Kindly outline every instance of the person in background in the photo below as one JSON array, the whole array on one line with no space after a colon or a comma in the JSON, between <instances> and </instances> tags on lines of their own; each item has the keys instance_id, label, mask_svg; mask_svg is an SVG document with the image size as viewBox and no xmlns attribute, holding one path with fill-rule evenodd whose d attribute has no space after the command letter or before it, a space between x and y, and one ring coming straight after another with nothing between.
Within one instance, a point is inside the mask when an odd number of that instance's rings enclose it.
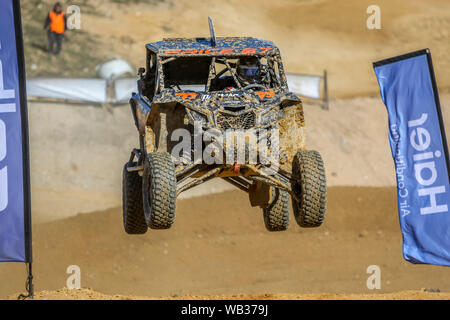
<instances>
[{"instance_id":1,"label":"person in background","mask_svg":"<svg viewBox=\"0 0 450 320\"><path fill-rule=\"evenodd\" d=\"M62 8L61 3L57 2L54 6L53 10L49 12L44 25L44 29L48 30L49 48L49 53L52 54L57 55L61 52L62 46L62 41L66 28L67 21L66 16Z\"/></svg>"}]
</instances>

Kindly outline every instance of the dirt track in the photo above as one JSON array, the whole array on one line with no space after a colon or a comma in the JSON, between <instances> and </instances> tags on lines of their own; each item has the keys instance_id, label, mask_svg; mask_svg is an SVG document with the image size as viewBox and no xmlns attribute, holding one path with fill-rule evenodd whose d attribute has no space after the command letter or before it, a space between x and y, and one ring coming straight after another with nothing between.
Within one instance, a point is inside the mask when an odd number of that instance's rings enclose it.
<instances>
[{"instance_id":1,"label":"dirt track","mask_svg":"<svg viewBox=\"0 0 450 320\"><path fill-rule=\"evenodd\" d=\"M64 289L52 291L42 291L35 294L34 300L161 300L254 300L450 300L450 293L429 292L425 290L410 290L384 294L339 294L331 293L309 294L274 294L270 293L262 294L245 294L223 295L194 295L180 296L158 297L150 297L127 295L109 295L97 292L91 289L74 289L70 290L65 288ZM18 294L9 295L7 299L13 300L17 299Z\"/></svg>"},{"instance_id":2,"label":"dirt track","mask_svg":"<svg viewBox=\"0 0 450 320\"><path fill-rule=\"evenodd\" d=\"M277 293L288 294L324 293L369 294L374 293L366 288L367 266L375 264L381 267L382 286L378 293L427 288L450 292L449 268L408 264L401 258L401 241L396 210L395 190L391 188L368 188L332 187L329 191L328 215L325 225L317 229L300 229L292 219L288 232L272 233L265 231L261 211L249 206L247 197L243 192L235 191L212 195L207 200L194 198L178 201L177 221L172 229L165 231L150 231L144 236L128 236L123 232L120 208L89 214L84 214L62 220L36 225L34 230L36 290L56 290L64 287L68 276L65 272L69 265L79 265L82 273L82 286L104 293L151 297ZM24 267L20 264L0 264L0 279L9 279L0 286L0 297L19 291L25 278Z\"/></svg>"},{"instance_id":3,"label":"dirt track","mask_svg":"<svg viewBox=\"0 0 450 320\"><path fill-rule=\"evenodd\" d=\"M118 207L120 203L120 178L122 166L135 142L135 132L128 108L119 108L112 111L91 107L31 104L32 178L34 219L36 290L56 290L65 286L67 266L75 264L82 268L82 285L110 295L154 297L245 294L259 295L263 293L300 295L314 293L370 294L366 287L366 268L372 264L380 265L382 272L382 293L429 288L450 292L450 277L446 268L410 265L401 258L401 236L398 224L394 187L371 188L370 185L393 185L393 166L387 140L386 110L379 100L372 97L333 101L329 113L314 105L305 106L308 127L307 140L309 148L318 149L324 155L329 186L354 185L361 187L330 187L328 217L324 226L316 230L299 229L293 221L289 232L272 234L265 231L260 211L249 207L246 195L240 192L231 191L202 198L179 200L176 226L168 231L153 231L144 236L130 237L123 233L120 208L72 216L78 212L91 212L99 208ZM0 298L22 289L25 276L23 265L1 264L0 279L9 278L0 287ZM444 117L449 124L449 97L443 95ZM209 183L196 190L200 194L213 191ZM423 298L415 293L402 293L397 296ZM57 293L51 293L47 297L68 298ZM224 190L224 184L215 184L215 191Z\"/></svg>"}]
</instances>

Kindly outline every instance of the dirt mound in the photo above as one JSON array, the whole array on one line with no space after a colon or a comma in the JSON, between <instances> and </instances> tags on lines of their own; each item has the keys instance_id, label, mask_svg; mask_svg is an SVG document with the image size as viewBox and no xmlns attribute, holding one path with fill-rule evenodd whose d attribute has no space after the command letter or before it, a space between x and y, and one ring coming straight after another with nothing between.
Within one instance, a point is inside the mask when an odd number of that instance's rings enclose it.
<instances>
[{"instance_id":1,"label":"dirt mound","mask_svg":"<svg viewBox=\"0 0 450 320\"><path fill-rule=\"evenodd\" d=\"M35 294L34 300L450 300L450 293L427 292L426 290L410 290L384 294L336 294L332 293L310 294L274 294L270 293L262 294L246 294L224 295L197 295L162 297L148 297L128 295L109 295L98 292L91 289L76 289L70 290L65 288L57 291L42 291ZM10 295L7 299L13 300L17 299L18 294Z\"/></svg>"},{"instance_id":2,"label":"dirt mound","mask_svg":"<svg viewBox=\"0 0 450 320\"><path fill-rule=\"evenodd\" d=\"M329 190L329 201L326 222L322 227L315 229L299 229L291 214L291 226L287 232L272 233L265 231L261 209L249 207L248 196L239 190L211 195L204 199L194 198L179 201L177 205L177 219L170 231L151 230L144 236L129 236L123 231L121 209L113 209L95 213L78 215L67 219L36 225L33 232L36 282L36 291L57 290L65 286L68 275L65 271L69 265L78 265L81 269L81 285L103 293L155 297L198 295L218 295L275 293L292 294L319 293L323 292L369 294L375 293L366 287L367 274L366 270L369 265L378 265L381 270L381 293L428 288L450 292L449 268L420 265L411 265L403 260L401 254L401 238L396 209L396 194L394 188L371 188L333 187ZM0 298L22 290L26 272L23 264L0 264L0 279L7 279L0 287Z\"/></svg>"}]
</instances>

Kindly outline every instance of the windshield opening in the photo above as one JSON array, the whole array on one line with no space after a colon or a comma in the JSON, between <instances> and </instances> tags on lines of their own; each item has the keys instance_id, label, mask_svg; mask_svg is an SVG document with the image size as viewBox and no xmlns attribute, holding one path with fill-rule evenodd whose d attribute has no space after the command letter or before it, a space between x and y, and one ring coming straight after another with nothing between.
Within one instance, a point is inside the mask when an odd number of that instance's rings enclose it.
<instances>
[{"instance_id":1,"label":"windshield opening","mask_svg":"<svg viewBox=\"0 0 450 320\"><path fill-rule=\"evenodd\" d=\"M248 86L256 88L277 88L281 86L281 78L276 56L241 56L237 57L215 56L196 56L192 57L172 57L162 60L163 72L164 88L179 91L212 92L217 91L240 89Z\"/></svg>"}]
</instances>

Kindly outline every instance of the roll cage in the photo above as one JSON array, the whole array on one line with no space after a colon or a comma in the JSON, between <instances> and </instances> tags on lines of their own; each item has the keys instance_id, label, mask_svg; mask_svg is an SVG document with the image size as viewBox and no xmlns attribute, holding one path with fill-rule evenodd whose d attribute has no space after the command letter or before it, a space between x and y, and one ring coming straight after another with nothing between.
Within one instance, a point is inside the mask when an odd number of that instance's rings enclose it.
<instances>
[{"instance_id":1,"label":"roll cage","mask_svg":"<svg viewBox=\"0 0 450 320\"><path fill-rule=\"evenodd\" d=\"M200 84L205 86L203 90L195 90L200 92L222 91L213 87L213 82L227 74L236 89L242 89L242 85L238 79L236 71L237 60L242 57L256 56L260 62L266 77L266 84L271 88L287 89L287 82L282 61L278 50L273 50L263 55L254 54L224 55L219 52L215 55L160 55L147 47L146 67L145 74L141 73L140 85L139 86L143 94L150 99L155 95L166 89L173 88L181 91L180 84L193 84L188 80L183 83L178 83L175 74L182 74L185 70L189 75L190 79L200 85L199 80L205 82ZM174 68L168 68L173 64ZM222 66L221 70L216 66ZM183 89L186 91L193 91L188 89Z\"/></svg>"}]
</instances>

